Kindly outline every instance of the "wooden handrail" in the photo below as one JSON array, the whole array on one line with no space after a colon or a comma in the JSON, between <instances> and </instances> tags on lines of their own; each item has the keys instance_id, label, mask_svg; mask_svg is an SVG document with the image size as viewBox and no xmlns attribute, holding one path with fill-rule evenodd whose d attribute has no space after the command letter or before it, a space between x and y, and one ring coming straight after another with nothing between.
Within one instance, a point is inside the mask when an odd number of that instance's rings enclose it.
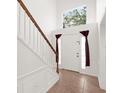
<instances>
[{"instance_id":1,"label":"wooden handrail","mask_svg":"<svg viewBox=\"0 0 124 93\"><path fill-rule=\"evenodd\" d=\"M49 41L43 32L40 27L35 20L25 5L22 1L23 0L17 0L26 13L30 19L34 24L43 37L46 41L55 54L56 54L56 52L52 45L51 45Z\"/></svg>"}]
</instances>

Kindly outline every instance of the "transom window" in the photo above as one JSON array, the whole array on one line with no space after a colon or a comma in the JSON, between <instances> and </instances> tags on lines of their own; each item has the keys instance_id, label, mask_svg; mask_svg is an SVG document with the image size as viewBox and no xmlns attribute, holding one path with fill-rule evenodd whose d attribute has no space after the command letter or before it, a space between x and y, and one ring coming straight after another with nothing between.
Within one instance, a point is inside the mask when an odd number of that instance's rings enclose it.
<instances>
[{"instance_id":1,"label":"transom window","mask_svg":"<svg viewBox=\"0 0 124 93\"><path fill-rule=\"evenodd\" d=\"M73 26L77 26L82 24L86 24L86 6L82 6L80 7L74 8L63 13L63 28L72 27Z\"/></svg>"}]
</instances>

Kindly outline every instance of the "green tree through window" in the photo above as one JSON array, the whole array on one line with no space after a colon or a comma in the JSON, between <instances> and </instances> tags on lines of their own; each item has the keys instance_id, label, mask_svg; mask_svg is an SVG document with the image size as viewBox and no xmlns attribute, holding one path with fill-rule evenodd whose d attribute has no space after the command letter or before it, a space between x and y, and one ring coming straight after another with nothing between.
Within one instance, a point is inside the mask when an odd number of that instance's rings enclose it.
<instances>
[{"instance_id":1,"label":"green tree through window","mask_svg":"<svg viewBox=\"0 0 124 93\"><path fill-rule=\"evenodd\" d=\"M75 26L83 24L86 24L86 6L81 7L75 8L73 9L68 11L63 14L63 28L72 27L70 26Z\"/></svg>"}]
</instances>

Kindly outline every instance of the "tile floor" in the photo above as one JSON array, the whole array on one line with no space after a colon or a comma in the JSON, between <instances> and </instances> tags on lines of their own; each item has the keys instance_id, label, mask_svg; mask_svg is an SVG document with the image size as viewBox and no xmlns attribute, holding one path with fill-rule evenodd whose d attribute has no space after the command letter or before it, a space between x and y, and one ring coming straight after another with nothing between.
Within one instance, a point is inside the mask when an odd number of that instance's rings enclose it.
<instances>
[{"instance_id":1,"label":"tile floor","mask_svg":"<svg viewBox=\"0 0 124 93\"><path fill-rule=\"evenodd\" d=\"M50 93L106 93L104 90L100 89L98 82L98 79L95 77L86 75L80 74L79 73L67 70L63 70L65 69L59 71L61 72L59 73L60 77L59 81L47 92Z\"/></svg>"}]
</instances>

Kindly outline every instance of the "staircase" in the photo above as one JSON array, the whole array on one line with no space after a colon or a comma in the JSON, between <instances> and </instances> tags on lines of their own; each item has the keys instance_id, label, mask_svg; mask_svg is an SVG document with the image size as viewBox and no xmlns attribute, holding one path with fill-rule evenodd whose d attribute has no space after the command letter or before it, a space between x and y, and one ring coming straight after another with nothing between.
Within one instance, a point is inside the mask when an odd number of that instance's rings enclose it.
<instances>
[{"instance_id":1,"label":"staircase","mask_svg":"<svg viewBox=\"0 0 124 93\"><path fill-rule=\"evenodd\" d=\"M17 13L18 25L17 33L18 53L18 61L17 66L18 64L17 83L17 89L18 93L45 93L58 81L59 77L57 73L56 72L56 61L55 63L56 52L55 50L48 39L43 32L40 27L35 20L29 11L26 7L22 0L17 0L18 2L18 9Z\"/></svg>"}]
</instances>

